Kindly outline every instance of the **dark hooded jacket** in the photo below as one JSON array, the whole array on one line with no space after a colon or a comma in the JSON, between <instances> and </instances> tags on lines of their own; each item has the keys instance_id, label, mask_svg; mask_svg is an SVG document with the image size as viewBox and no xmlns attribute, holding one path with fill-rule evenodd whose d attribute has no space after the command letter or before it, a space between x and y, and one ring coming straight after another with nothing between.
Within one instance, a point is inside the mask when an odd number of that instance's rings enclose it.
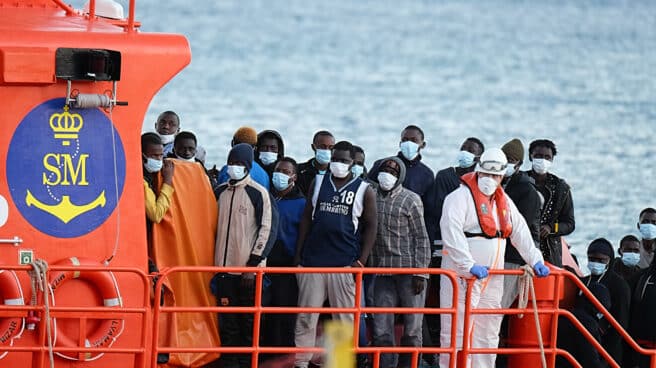
<instances>
[{"instance_id":1,"label":"dark hooded jacket","mask_svg":"<svg viewBox=\"0 0 656 368\"><path fill-rule=\"evenodd\" d=\"M560 316L558 322L558 335L557 346L571 354L583 368L603 368L608 366L604 360L594 347L573 324L566 316ZM583 296L579 296L575 309L571 312L574 316L597 341L601 343L601 328L597 310L589 300ZM602 284L594 282L588 286L592 293L607 310L612 306L608 289ZM556 368L564 368L573 366L564 358L558 355L556 362Z\"/></svg>"},{"instance_id":2,"label":"dark hooded jacket","mask_svg":"<svg viewBox=\"0 0 656 368\"><path fill-rule=\"evenodd\" d=\"M518 172L510 177L504 189L526 221L536 245L539 245L539 238L540 220L542 200L534 184L534 179L530 177L524 172ZM505 261L522 265L526 263L508 238L505 255Z\"/></svg>"},{"instance_id":3,"label":"dark hooded jacket","mask_svg":"<svg viewBox=\"0 0 656 368\"><path fill-rule=\"evenodd\" d=\"M548 172L544 187L536 186L544 198L544 203L541 216L541 225L549 225L552 231L547 237L541 240L540 247L545 260L557 266L562 267L562 248L561 237L569 234L573 232L575 228L575 221L573 204L570 186L562 179ZM534 178L538 175L532 170L527 172L529 176Z\"/></svg>"},{"instance_id":4,"label":"dark hooded jacket","mask_svg":"<svg viewBox=\"0 0 656 368\"><path fill-rule=\"evenodd\" d=\"M614 272L611 264L609 264L606 272L599 276L590 275L582 279L585 284L589 284L597 282L603 284L608 289L611 302L611 306L609 311L613 317L624 329L628 329L629 325L629 316L630 310L631 294L629 286L625 280ZM613 358L617 362L621 365L623 360L623 348L622 339L619 333L605 319L599 322L602 331L601 344L605 349Z\"/></svg>"},{"instance_id":5,"label":"dark hooded jacket","mask_svg":"<svg viewBox=\"0 0 656 368\"><path fill-rule=\"evenodd\" d=\"M259 153L257 149L262 138L268 137L272 137L278 141L278 150L277 161L284 157L284 143L281 135L277 131L273 130L265 130L257 134L257 142L256 147L255 156L254 160L266 171L271 180L275 166L275 162L272 164L267 166L263 164L259 157Z\"/></svg>"}]
</instances>

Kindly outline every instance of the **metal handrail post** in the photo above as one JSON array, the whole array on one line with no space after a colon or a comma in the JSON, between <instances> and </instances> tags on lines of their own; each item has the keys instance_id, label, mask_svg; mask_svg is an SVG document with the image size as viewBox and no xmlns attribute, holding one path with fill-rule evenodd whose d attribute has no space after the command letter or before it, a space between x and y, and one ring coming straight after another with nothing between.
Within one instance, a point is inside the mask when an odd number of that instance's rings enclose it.
<instances>
[{"instance_id":1,"label":"metal handrail post","mask_svg":"<svg viewBox=\"0 0 656 368\"><path fill-rule=\"evenodd\" d=\"M472 325L471 321L472 310L471 301L471 297L473 290L474 282L477 280L473 278L467 278L466 281L467 285L465 303L464 308L463 327L462 344L462 348L458 355L458 361L459 367L467 367L468 358L470 353L471 343L470 337Z\"/></svg>"}]
</instances>

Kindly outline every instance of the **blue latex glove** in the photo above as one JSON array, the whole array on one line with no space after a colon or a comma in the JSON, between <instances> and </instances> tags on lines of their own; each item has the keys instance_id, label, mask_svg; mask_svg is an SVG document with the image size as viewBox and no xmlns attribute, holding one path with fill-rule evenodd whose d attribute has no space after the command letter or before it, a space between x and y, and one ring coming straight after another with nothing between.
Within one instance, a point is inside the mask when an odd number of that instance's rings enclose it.
<instances>
[{"instance_id":1,"label":"blue latex glove","mask_svg":"<svg viewBox=\"0 0 656 368\"><path fill-rule=\"evenodd\" d=\"M538 261L533 267L534 273L535 271L536 276L540 277L544 277L549 276L550 272L549 268L544 265L541 261Z\"/></svg>"},{"instance_id":2,"label":"blue latex glove","mask_svg":"<svg viewBox=\"0 0 656 368\"><path fill-rule=\"evenodd\" d=\"M488 268L490 267L478 265L473 265L475 266L472 266L469 272L473 275L478 279L480 279L484 278L488 276Z\"/></svg>"}]
</instances>

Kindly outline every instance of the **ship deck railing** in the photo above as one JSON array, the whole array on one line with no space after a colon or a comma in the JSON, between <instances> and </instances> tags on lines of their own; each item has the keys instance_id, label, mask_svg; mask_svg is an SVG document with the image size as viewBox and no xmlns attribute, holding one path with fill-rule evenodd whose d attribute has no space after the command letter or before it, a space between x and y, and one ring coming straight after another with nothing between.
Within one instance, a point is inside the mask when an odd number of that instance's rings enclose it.
<instances>
[{"instance_id":1,"label":"ship deck railing","mask_svg":"<svg viewBox=\"0 0 656 368\"><path fill-rule=\"evenodd\" d=\"M474 348L468 339L463 339L462 344L456 344L457 313L455 307L449 308L422 307L416 308L395 307L391 308L367 307L362 305L363 277L367 274L422 274L441 275L447 277L453 286L451 307L457 305L458 295L457 283L462 281L453 271L436 268L421 269L405 268L327 268L293 267L176 267L166 268L155 274L147 274L139 268L94 266L68 266L52 265L48 272L62 271L107 272L132 275L141 285L134 283L130 287L138 287L143 291L137 300L133 300L128 307L115 308L103 307L50 305L49 310L51 318L80 319L80 330L84 331L85 320L123 318L127 315L138 315L141 334L135 347L120 343L118 347L93 348L53 346L53 352L76 353L81 357L90 353L106 353L105 360L113 354L135 354L135 368L157 368L157 353L252 353L252 366L256 368L260 354L294 354L300 352L326 353L323 347L278 347L260 346L261 315L279 313L289 314L306 313L354 313L352 352L372 355L373 368L378 368L381 353L408 353L412 355L413 368L417 366L420 354L450 354L450 368L466 367L465 363L472 354L490 354L507 355L540 353L540 346L522 347ZM189 347L158 346L158 334L168 332L159 330L159 320L163 314L190 313L244 313L253 314L253 345L242 347L204 346ZM349 308L327 307L270 307L262 305L263 276L267 274L296 274L300 273L344 273L353 274L355 278L355 305ZM249 307L203 306L160 306L162 288L164 280L174 274L183 272L219 273L239 273L246 272L255 273L255 290L254 305ZM447 347L405 347L357 346L362 313L429 314L449 314L452 320L451 329L451 344ZM557 347L558 327L558 317L567 318L612 368L621 367L622 362L616 362L601 345L584 327L569 310L562 306L560 298L554 297L551 306L538 306L538 314L551 316L550 334L544 337L544 351L551 367L557 356L564 357L573 367L581 367L571 354ZM643 348L631 337L593 295L576 275L568 271L553 268L549 278L555 278L553 296L562 295L565 281L572 283L594 306L618 333L632 350L650 359L649 368L656 368L656 349ZM0 353L18 351L34 353L32 368L44 368L48 366L47 323L38 323L36 329L38 345L33 346L17 343L12 346L0 344ZM524 318L533 319L533 309L530 303L526 308L490 309L472 308L470 296L475 279L464 279L467 285L463 336L469 336L472 317L477 314L511 315L524 314ZM43 318L46 308L41 299L36 305L13 306L0 305L0 318L15 317L26 317L30 312L39 314ZM490 276L507 275L522 275L522 270L489 270ZM26 272L30 270L29 266L4 266L0 269ZM153 302L152 286L156 279Z\"/></svg>"}]
</instances>

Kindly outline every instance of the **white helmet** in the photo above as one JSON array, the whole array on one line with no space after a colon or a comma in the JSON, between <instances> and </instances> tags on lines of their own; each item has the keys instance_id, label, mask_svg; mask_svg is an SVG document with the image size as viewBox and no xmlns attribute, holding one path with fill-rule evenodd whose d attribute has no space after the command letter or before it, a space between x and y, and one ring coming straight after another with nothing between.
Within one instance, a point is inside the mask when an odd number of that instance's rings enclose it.
<instances>
[{"instance_id":1,"label":"white helmet","mask_svg":"<svg viewBox=\"0 0 656 368\"><path fill-rule=\"evenodd\" d=\"M483 152L483 153L480 157L480 161L477 165L475 171L495 175L504 175L506 171L507 163L507 158L505 154L501 149L497 148L489 148Z\"/></svg>"}]
</instances>

